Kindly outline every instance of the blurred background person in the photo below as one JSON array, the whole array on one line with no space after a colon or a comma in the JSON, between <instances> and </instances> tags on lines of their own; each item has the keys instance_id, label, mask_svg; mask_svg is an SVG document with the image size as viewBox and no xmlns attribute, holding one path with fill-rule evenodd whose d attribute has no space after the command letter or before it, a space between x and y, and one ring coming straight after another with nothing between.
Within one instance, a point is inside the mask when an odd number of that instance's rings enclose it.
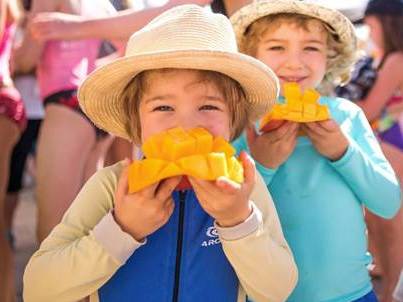
<instances>
[{"instance_id":1,"label":"blurred background person","mask_svg":"<svg viewBox=\"0 0 403 302\"><path fill-rule=\"evenodd\" d=\"M25 109L27 121L27 125L20 138L13 150L10 163L10 168L6 199L5 203L6 225L8 237L14 248L14 237L12 231L12 226L14 214L19 200L19 196L24 184L24 175L28 177L28 174L24 174L26 166L29 171L30 181L34 184L35 164L34 157L35 145L39 132L40 125L44 115L43 105L40 99L35 73L35 68L27 72L23 73L19 70L19 62L15 59L14 52L12 52L10 63L14 85L21 95ZM24 0L20 3L24 11L23 17L21 17L17 29L13 48L18 48L24 33L27 21L27 17L30 7L30 0ZM28 157L30 162L27 163Z\"/></svg>"},{"instance_id":2,"label":"blurred background person","mask_svg":"<svg viewBox=\"0 0 403 302\"><path fill-rule=\"evenodd\" d=\"M20 46L14 54L15 60L19 62L19 69L23 72L27 72L37 65L37 74L40 96L44 104L45 114L40 130L37 153L37 179L36 194L38 210L38 220L37 233L39 241L42 241L59 221L87 178L95 172L103 158L106 148L110 141L108 134L97 128L89 121L79 107L76 93L80 84L89 73L95 68L101 41L97 39L89 39L77 41L68 41L64 40L41 42L33 39L28 31ZM74 14L85 17L98 17L112 15L115 11L113 7L107 0L98 0L95 6L91 1L55 0L33 0L31 4L31 15L41 12L58 12Z\"/></svg>"},{"instance_id":3,"label":"blurred background person","mask_svg":"<svg viewBox=\"0 0 403 302\"><path fill-rule=\"evenodd\" d=\"M403 178L403 84L403 0L371 0L366 8L364 21L370 31L371 43L375 48L365 57L360 60L353 75L351 83L344 87L340 87L335 90L338 95L354 101L362 107L368 119L371 123L380 140L381 146L386 156L390 162L401 182ZM391 220L385 220L372 214L367 211L366 218L371 252L374 256L375 262L372 275L382 277L382 283L381 302L392 302L392 294L397 282L403 263L403 209L400 210L396 217Z\"/></svg>"},{"instance_id":4,"label":"blurred background person","mask_svg":"<svg viewBox=\"0 0 403 302\"><path fill-rule=\"evenodd\" d=\"M24 107L20 96L18 92L14 87L11 78L9 63L16 26L20 13L16 0L0 0L0 94L0 301L8 302L15 301L16 297L14 279L14 261L11 246L7 236L5 217L5 197L8 180L10 160L12 151L20 136L25 127L26 121Z\"/></svg>"}]
</instances>

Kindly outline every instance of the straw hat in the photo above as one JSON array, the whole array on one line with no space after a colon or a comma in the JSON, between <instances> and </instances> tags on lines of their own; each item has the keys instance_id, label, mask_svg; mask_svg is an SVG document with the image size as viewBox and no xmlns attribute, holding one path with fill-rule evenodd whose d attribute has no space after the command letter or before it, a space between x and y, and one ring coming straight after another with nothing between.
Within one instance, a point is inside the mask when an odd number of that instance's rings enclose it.
<instances>
[{"instance_id":1,"label":"straw hat","mask_svg":"<svg viewBox=\"0 0 403 302\"><path fill-rule=\"evenodd\" d=\"M353 25L348 18L338 11L334 9L320 5L317 0L306 1L294 0L256 0L250 4L245 6L236 12L231 18L231 19L239 46L243 45L243 40L245 32L252 23L263 17L270 15L282 13L292 13L304 15L318 19L327 24L332 31L332 33L337 35L340 41L346 49L351 49L351 52L355 51L357 41Z\"/></svg>"},{"instance_id":2,"label":"straw hat","mask_svg":"<svg viewBox=\"0 0 403 302\"><path fill-rule=\"evenodd\" d=\"M130 37L124 57L116 60L98 69L89 75L79 89L78 96L81 108L85 113L98 127L116 135L130 139L125 127L125 118L127 114L124 110L122 92L128 83L139 73L146 70L165 68L174 68L208 70L222 73L237 81L244 90L249 107L250 120L255 121L271 108L277 98L279 89L278 79L270 69L262 63L251 57L238 52L235 36L231 24L227 18L220 14L215 14L196 5L182 5L167 11L152 21L141 30L135 33Z\"/></svg>"}]
</instances>

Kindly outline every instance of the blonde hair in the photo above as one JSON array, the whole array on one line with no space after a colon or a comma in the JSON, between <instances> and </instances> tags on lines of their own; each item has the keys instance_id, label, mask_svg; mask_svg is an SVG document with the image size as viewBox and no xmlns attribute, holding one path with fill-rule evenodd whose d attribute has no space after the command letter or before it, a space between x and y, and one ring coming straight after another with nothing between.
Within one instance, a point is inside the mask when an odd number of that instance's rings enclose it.
<instances>
[{"instance_id":1,"label":"blonde hair","mask_svg":"<svg viewBox=\"0 0 403 302\"><path fill-rule=\"evenodd\" d=\"M326 73L320 86L325 86L331 83L332 85L345 84L350 80L350 75L358 56L356 51L346 47L340 40L334 29L328 24L318 19L308 16L300 14L280 13L262 17L254 22L246 29L242 40L240 44L240 51L252 56L256 56L257 46L260 42L263 36L269 29L281 22L285 22L293 24L309 32L309 23L314 20L320 22L327 34L327 44L328 48Z\"/></svg>"},{"instance_id":2,"label":"blonde hair","mask_svg":"<svg viewBox=\"0 0 403 302\"><path fill-rule=\"evenodd\" d=\"M201 70L195 70L200 76L200 81L214 83L223 95L224 99L227 103L230 114L230 125L231 140L238 138L249 122L249 108L244 91L239 83L227 76L218 72ZM135 76L128 84L121 94L124 101L124 110L127 112L125 124L126 130L135 144L141 145L141 130L139 109L142 97L149 87L149 79L152 74L171 72L177 69L173 68L166 68L162 69L144 71Z\"/></svg>"}]
</instances>

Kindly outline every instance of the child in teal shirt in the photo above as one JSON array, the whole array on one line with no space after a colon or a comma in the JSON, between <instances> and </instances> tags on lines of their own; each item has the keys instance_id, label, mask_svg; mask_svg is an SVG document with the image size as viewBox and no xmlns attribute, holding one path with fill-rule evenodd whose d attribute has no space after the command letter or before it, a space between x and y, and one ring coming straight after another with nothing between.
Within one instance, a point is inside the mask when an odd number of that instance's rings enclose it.
<instances>
[{"instance_id":1,"label":"child in teal shirt","mask_svg":"<svg viewBox=\"0 0 403 302\"><path fill-rule=\"evenodd\" d=\"M286 238L294 254L299 271L299 282L287 301L304 302L319 302L376 301L366 267L370 260L367 255L366 228L363 213L364 206L374 213L385 218L393 217L400 207L400 188L392 168L385 158L369 125L362 110L354 104L344 99L324 96L319 101L330 109L331 119L319 122L303 123L287 122L278 128L258 135L253 128L244 136L233 144L239 149L249 149L273 197ZM321 88L326 81L347 81L350 70L356 58L356 40L352 24L337 11L304 1L279 0L275 1L257 1L241 9L231 19L235 29L241 51L258 58L274 70L282 84L286 82L297 82L303 90L309 88ZM285 100L280 96L279 103ZM305 135L300 137L301 129Z\"/></svg>"}]
</instances>

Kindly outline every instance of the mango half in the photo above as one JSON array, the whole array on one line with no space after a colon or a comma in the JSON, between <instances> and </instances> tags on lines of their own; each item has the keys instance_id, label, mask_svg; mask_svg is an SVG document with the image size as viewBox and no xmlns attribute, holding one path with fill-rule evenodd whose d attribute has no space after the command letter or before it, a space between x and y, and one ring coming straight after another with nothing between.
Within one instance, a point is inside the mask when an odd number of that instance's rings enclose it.
<instances>
[{"instance_id":1,"label":"mango half","mask_svg":"<svg viewBox=\"0 0 403 302\"><path fill-rule=\"evenodd\" d=\"M215 180L219 177L224 176L238 183L243 183L243 169L242 165L235 156L235 149L224 139L220 137L214 137L206 130L202 128L196 128L186 131L181 128L173 128L150 137L142 144L142 149L145 159L135 161L130 165L128 178L129 184L129 193L137 192L150 185L158 182L163 179L180 175L193 177L208 180ZM179 189L184 189L188 187L182 183L179 185Z\"/></svg>"},{"instance_id":2,"label":"mango half","mask_svg":"<svg viewBox=\"0 0 403 302\"><path fill-rule=\"evenodd\" d=\"M326 120L330 118L330 113L327 106L319 104L318 102L320 95L317 91L310 89L305 90L302 95L300 87L297 83L285 83L283 87L284 89L284 96L286 100L285 104L275 104L272 110L263 117L260 123L260 131L265 132L277 129L287 120L302 123Z\"/></svg>"}]
</instances>

